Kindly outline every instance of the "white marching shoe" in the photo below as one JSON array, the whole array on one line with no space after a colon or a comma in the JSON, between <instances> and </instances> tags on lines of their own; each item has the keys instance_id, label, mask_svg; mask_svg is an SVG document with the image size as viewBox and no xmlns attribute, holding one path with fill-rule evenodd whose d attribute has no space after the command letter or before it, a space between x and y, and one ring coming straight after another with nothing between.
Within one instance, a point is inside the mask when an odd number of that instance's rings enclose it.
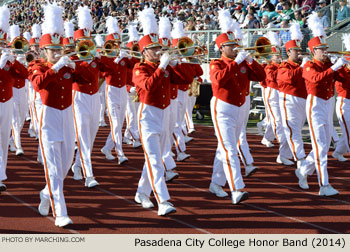
<instances>
[{"instance_id":1,"label":"white marching shoe","mask_svg":"<svg viewBox=\"0 0 350 252\"><path fill-rule=\"evenodd\" d=\"M229 194L225 192L222 188L222 187L212 182L211 182L209 187L209 191L214 194L218 197L227 197L228 195Z\"/></svg>"},{"instance_id":2,"label":"white marching shoe","mask_svg":"<svg viewBox=\"0 0 350 252\"><path fill-rule=\"evenodd\" d=\"M171 170L168 170L167 172L166 170L165 177L166 182L170 182L174 179L179 177L179 174Z\"/></svg>"},{"instance_id":3,"label":"white marching shoe","mask_svg":"<svg viewBox=\"0 0 350 252\"><path fill-rule=\"evenodd\" d=\"M114 160L115 158L112 154L110 150L109 150L105 147L104 146L101 150L101 151L105 156L107 160Z\"/></svg>"},{"instance_id":4,"label":"white marching shoe","mask_svg":"<svg viewBox=\"0 0 350 252\"><path fill-rule=\"evenodd\" d=\"M165 201L166 202L159 203L158 208L158 215L160 216L164 216L168 214L176 212L176 208L174 207L172 203Z\"/></svg>"},{"instance_id":5,"label":"white marching shoe","mask_svg":"<svg viewBox=\"0 0 350 252\"><path fill-rule=\"evenodd\" d=\"M16 152L17 149L16 148L13 140L11 138L9 142L10 147L10 151L12 152Z\"/></svg>"},{"instance_id":6,"label":"white marching shoe","mask_svg":"<svg viewBox=\"0 0 350 252\"><path fill-rule=\"evenodd\" d=\"M83 179L82 172L82 168L79 166L75 164L73 164L72 168L71 168L74 174L73 178L75 179L73 180L81 180Z\"/></svg>"},{"instance_id":7,"label":"white marching shoe","mask_svg":"<svg viewBox=\"0 0 350 252\"><path fill-rule=\"evenodd\" d=\"M319 193L320 196L333 196L339 194L339 192L335 189L329 184L325 186L321 186Z\"/></svg>"},{"instance_id":8,"label":"white marching shoe","mask_svg":"<svg viewBox=\"0 0 350 252\"><path fill-rule=\"evenodd\" d=\"M128 158L124 155L122 156L118 156L118 163L119 165L123 164L123 163L128 161Z\"/></svg>"},{"instance_id":9,"label":"white marching shoe","mask_svg":"<svg viewBox=\"0 0 350 252\"><path fill-rule=\"evenodd\" d=\"M21 148L17 148L16 153L17 157L18 156L24 155L24 152L22 148L20 147Z\"/></svg>"},{"instance_id":10,"label":"white marching shoe","mask_svg":"<svg viewBox=\"0 0 350 252\"><path fill-rule=\"evenodd\" d=\"M239 204L239 203L244 201L248 199L249 195L248 192L244 191L243 192L241 191L233 191L232 194L232 204Z\"/></svg>"},{"instance_id":11,"label":"white marching shoe","mask_svg":"<svg viewBox=\"0 0 350 252\"><path fill-rule=\"evenodd\" d=\"M106 127L107 125L105 121L103 120L104 121L100 121L99 124L100 127Z\"/></svg>"},{"instance_id":12,"label":"white marching shoe","mask_svg":"<svg viewBox=\"0 0 350 252\"><path fill-rule=\"evenodd\" d=\"M139 140L135 140L134 142L133 140L133 148L137 148L141 146L142 145L140 141Z\"/></svg>"},{"instance_id":13,"label":"white marching shoe","mask_svg":"<svg viewBox=\"0 0 350 252\"><path fill-rule=\"evenodd\" d=\"M263 136L264 134L264 127L262 125L262 121L258 123L257 122L258 134L259 135Z\"/></svg>"},{"instance_id":14,"label":"white marching shoe","mask_svg":"<svg viewBox=\"0 0 350 252\"><path fill-rule=\"evenodd\" d=\"M278 156L276 160L277 163L283 164L287 166L293 165L295 163L290 160L286 158L282 157L279 155Z\"/></svg>"},{"instance_id":15,"label":"white marching shoe","mask_svg":"<svg viewBox=\"0 0 350 252\"><path fill-rule=\"evenodd\" d=\"M274 144L273 144L268 140L265 138L263 138L261 142L262 144L269 148L274 147Z\"/></svg>"},{"instance_id":16,"label":"white marching shoe","mask_svg":"<svg viewBox=\"0 0 350 252\"><path fill-rule=\"evenodd\" d=\"M132 140L125 137L124 136L122 142L125 144L132 145L133 143L133 141Z\"/></svg>"},{"instance_id":17,"label":"white marching shoe","mask_svg":"<svg viewBox=\"0 0 350 252\"><path fill-rule=\"evenodd\" d=\"M177 161L183 161L190 157L190 155L184 152L180 152L177 156Z\"/></svg>"},{"instance_id":18,"label":"white marching shoe","mask_svg":"<svg viewBox=\"0 0 350 252\"><path fill-rule=\"evenodd\" d=\"M307 175L302 175L299 168L295 170L295 173L298 179L298 183L300 188L305 189L303 190L309 189L309 186L307 180Z\"/></svg>"},{"instance_id":19,"label":"white marching shoe","mask_svg":"<svg viewBox=\"0 0 350 252\"><path fill-rule=\"evenodd\" d=\"M188 132L188 134L190 134L196 131L195 130L194 128L190 128Z\"/></svg>"},{"instance_id":20,"label":"white marching shoe","mask_svg":"<svg viewBox=\"0 0 350 252\"><path fill-rule=\"evenodd\" d=\"M254 166L251 164L250 164L246 166L245 169L245 177L249 177L255 173L258 169L258 167Z\"/></svg>"},{"instance_id":21,"label":"white marching shoe","mask_svg":"<svg viewBox=\"0 0 350 252\"><path fill-rule=\"evenodd\" d=\"M332 157L336 159L341 162L343 162L347 161L347 157L346 159L341 153L334 151L332 155Z\"/></svg>"},{"instance_id":22,"label":"white marching shoe","mask_svg":"<svg viewBox=\"0 0 350 252\"><path fill-rule=\"evenodd\" d=\"M35 132L34 131L34 130L29 128L28 131L28 133L31 138L35 138L36 136Z\"/></svg>"},{"instance_id":23,"label":"white marching shoe","mask_svg":"<svg viewBox=\"0 0 350 252\"><path fill-rule=\"evenodd\" d=\"M47 216L49 212L50 206L50 199L44 196L43 192L41 190L40 193L40 203L38 207L38 209L39 213L43 216Z\"/></svg>"},{"instance_id":24,"label":"white marching shoe","mask_svg":"<svg viewBox=\"0 0 350 252\"><path fill-rule=\"evenodd\" d=\"M300 168L308 165L306 164L308 163L306 159L299 159L301 160L297 160L297 168Z\"/></svg>"},{"instance_id":25,"label":"white marching shoe","mask_svg":"<svg viewBox=\"0 0 350 252\"><path fill-rule=\"evenodd\" d=\"M194 138L193 137L185 136L185 143L187 143L193 140Z\"/></svg>"},{"instance_id":26,"label":"white marching shoe","mask_svg":"<svg viewBox=\"0 0 350 252\"><path fill-rule=\"evenodd\" d=\"M142 205L142 207L148 209L146 208L150 208L154 207L154 204L152 203L147 195L143 193L139 193L137 192L134 199L135 199L135 202Z\"/></svg>"},{"instance_id":27,"label":"white marching shoe","mask_svg":"<svg viewBox=\"0 0 350 252\"><path fill-rule=\"evenodd\" d=\"M0 181L0 193L2 191L6 191L7 189L6 185L1 182L3 181Z\"/></svg>"},{"instance_id":28,"label":"white marching shoe","mask_svg":"<svg viewBox=\"0 0 350 252\"><path fill-rule=\"evenodd\" d=\"M73 224L73 221L67 216L57 216L55 220L55 225L59 227L64 227L70 224Z\"/></svg>"},{"instance_id":29,"label":"white marching shoe","mask_svg":"<svg viewBox=\"0 0 350 252\"><path fill-rule=\"evenodd\" d=\"M175 157L175 154L172 152L170 152L170 155L173 157Z\"/></svg>"},{"instance_id":30,"label":"white marching shoe","mask_svg":"<svg viewBox=\"0 0 350 252\"><path fill-rule=\"evenodd\" d=\"M92 188L100 184L94 179L96 178L92 177L86 177L85 182L85 186L89 188Z\"/></svg>"}]
</instances>

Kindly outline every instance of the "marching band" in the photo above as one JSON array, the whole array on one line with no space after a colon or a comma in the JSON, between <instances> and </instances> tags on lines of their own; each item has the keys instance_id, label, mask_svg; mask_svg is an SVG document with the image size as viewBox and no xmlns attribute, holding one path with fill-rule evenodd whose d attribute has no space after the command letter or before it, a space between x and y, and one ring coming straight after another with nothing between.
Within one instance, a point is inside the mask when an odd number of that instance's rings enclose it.
<instances>
[{"instance_id":1,"label":"marching band","mask_svg":"<svg viewBox=\"0 0 350 252\"><path fill-rule=\"evenodd\" d=\"M172 24L167 17L161 17L158 25L153 8L146 8L138 14L144 35L140 38L136 26L130 25L127 44L123 47L117 18L111 17L106 18L108 34L104 40L99 34L94 41L91 34L93 22L88 6L80 6L77 11L78 29L74 32L74 23L63 22L63 9L55 3L48 3L44 10L44 23L33 25L31 34L27 32L21 35L18 25L9 26L10 12L6 5L0 8L0 192L7 189L5 184L8 150L23 156L20 136L28 110L30 117L29 135L38 139L38 161L44 168L46 185L39 193L40 203L37 209L41 215L47 216L51 210L56 226L63 227L71 224L63 192L64 180L71 168L75 180L85 180L85 186L90 188L100 185L94 176L91 158L92 149L99 126L106 127L105 112L109 120L110 132L101 151L109 161L117 157L119 166L128 161L123 151L122 143L130 144L135 148L142 146L145 160L134 200L144 208L155 207L150 199L152 191L158 206L158 215L163 216L177 211L171 202L166 183L178 177L172 146L176 148L176 161L183 161L191 157L186 151L186 143L193 139L187 135L195 130L192 121L192 112L202 79L201 59L207 52L205 47L196 44L185 34L182 22L177 20ZM249 116L250 100L250 81L261 82L267 118L257 125L264 136L261 142L268 147L273 147L272 141L276 139L279 144L279 153L275 162L285 165L293 165L296 161L295 173L301 189L309 189L307 178L316 171L320 188L319 195L330 196L340 193L330 185L327 169L327 157L333 132L333 114L334 106L343 133L332 156L342 162L347 160L343 155L350 151L350 111L349 107L350 73L347 57L334 58L329 56L324 31L317 14L311 14L307 23L314 36L308 43L311 59L301 53L302 34L298 22L291 25L291 40L283 45L279 44L276 33L269 32L257 41L254 55L249 53L250 49L242 46L243 35L237 23L232 19L229 10L221 9L219 15L221 33L214 41L222 56L211 61L209 67L213 96L210 103L211 115L218 144L213 165L213 171L209 191L219 197L229 196L223 187L228 183L233 205L248 199L248 191L243 191L244 185L239 156L245 168L245 178L260 170L254 164L246 136L246 128ZM302 129L307 119L313 150L306 156L303 144ZM343 38L344 45L350 49L350 35L346 34ZM286 50L288 57L285 61L281 57L282 45ZM253 56L263 57L266 62L260 64ZM123 136L121 132L126 119L126 128ZM336 105L334 97L335 89L338 94Z\"/></svg>"}]
</instances>

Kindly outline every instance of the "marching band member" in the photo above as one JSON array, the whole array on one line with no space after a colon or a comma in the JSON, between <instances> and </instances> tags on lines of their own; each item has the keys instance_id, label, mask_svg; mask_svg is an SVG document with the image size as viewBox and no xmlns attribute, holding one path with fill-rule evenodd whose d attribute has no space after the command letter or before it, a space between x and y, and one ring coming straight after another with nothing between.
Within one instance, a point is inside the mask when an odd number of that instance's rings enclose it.
<instances>
[{"instance_id":1,"label":"marching band member","mask_svg":"<svg viewBox=\"0 0 350 252\"><path fill-rule=\"evenodd\" d=\"M177 115L175 127L173 136L174 136L175 145L177 154L177 161L183 161L191 156L186 153L185 136L182 129L182 125L185 119L185 114L188 96L189 85L178 85L177 100ZM183 23L179 20L176 20L173 25L173 29L171 33L173 39L172 42L172 48L176 50L179 39L189 38L185 36L183 27Z\"/></svg>"},{"instance_id":2,"label":"marching band member","mask_svg":"<svg viewBox=\"0 0 350 252\"><path fill-rule=\"evenodd\" d=\"M90 188L98 185L98 183L93 176L91 156L93 145L99 127L100 107L100 98L98 93L100 70L106 72L111 70L106 67L110 64L108 58L99 56L96 52L96 49L91 37L93 22L90 12L90 10L87 6L81 7L81 6L77 8L78 23L79 29L74 32L74 40L79 48L80 42L85 46L89 46L88 52L83 53L79 56L82 61L78 61L78 57L73 57L77 60L76 65L89 71L94 76L90 79L84 78L77 78L73 85L73 110L74 124L78 149L76 153L75 163L72 167L74 174L74 179L79 180L83 178L81 172L82 170L85 180L85 186ZM93 57L96 53L96 58Z\"/></svg>"},{"instance_id":3,"label":"marching band member","mask_svg":"<svg viewBox=\"0 0 350 252\"><path fill-rule=\"evenodd\" d=\"M0 192L7 189L3 181L7 179L6 170L8 154L8 150L11 128L11 121L14 110L13 87L18 77L27 78L27 71L25 67L15 59L16 58L5 49L0 49L0 109L1 113L0 120ZM7 34L9 27L10 12L7 6L0 6L0 47L3 48L7 47Z\"/></svg>"},{"instance_id":4,"label":"marching band member","mask_svg":"<svg viewBox=\"0 0 350 252\"><path fill-rule=\"evenodd\" d=\"M303 38L303 36L301 32L299 23L295 22L290 26L291 36L291 40L284 45L288 56L288 61L282 62L277 72L277 81L279 89L280 100L279 102L282 118L282 122L285 136L293 155L295 161L297 161L297 167L300 167L304 161L306 157L303 144L302 133L302 129L306 120L306 110L305 112L307 94L305 82L302 76L303 69L301 65L302 61L300 55L302 49L300 45ZM307 62L307 58L304 58L303 62ZM296 170L296 174L300 172L300 170Z\"/></svg>"},{"instance_id":5,"label":"marching band member","mask_svg":"<svg viewBox=\"0 0 350 252\"><path fill-rule=\"evenodd\" d=\"M272 46L271 48L272 52L271 63L265 67L267 88L268 95L267 100L269 119L271 125L276 138L279 143L279 154L275 162L282 164L287 165L293 165L294 163L289 159L293 157L286 138L283 127L282 123L282 119L279 102L279 89L278 84L276 79L279 66L280 66L281 60L280 44L278 38L277 33L269 31L266 36L270 41Z\"/></svg>"},{"instance_id":6,"label":"marching band member","mask_svg":"<svg viewBox=\"0 0 350 252\"><path fill-rule=\"evenodd\" d=\"M106 103L105 88L106 90L106 83L104 75L101 71L100 73L99 80L99 85L100 103L101 101L100 109L100 113L99 126L104 127L108 126L107 125L105 121ZM97 51L99 54L104 44L104 41L101 35L99 34L98 34L94 37L96 45ZM113 155L113 159L115 159Z\"/></svg>"},{"instance_id":7,"label":"marching band member","mask_svg":"<svg viewBox=\"0 0 350 252\"><path fill-rule=\"evenodd\" d=\"M340 125L342 130L342 134L332 155L335 158L343 162L347 160L343 155L350 151L350 134L349 130L350 122L350 115L349 111L350 105L350 88L345 85L345 83L337 81L335 85L338 95L336 105L336 112L338 119ZM348 52L350 49L350 34L343 34L342 39L344 46ZM345 69L347 76L348 80L350 77L350 68L348 63ZM350 56L346 55L348 61Z\"/></svg>"},{"instance_id":8,"label":"marching band member","mask_svg":"<svg viewBox=\"0 0 350 252\"><path fill-rule=\"evenodd\" d=\"M74 63L69 57L63 55L63 37L64 33L62 13L64 9L55 2L52 4L47 4L44 9L44 20L42 27L44 35L40 38L40 48L43 49L47 60L36 60L31 62L28 68L30 73L30 79L36 91L39 92L43 103L40 117L39 132L39 142L41 146L45 174L46 184L45 188L40 193L40 203L38 209L40 214L44 216L48 215L51 206L56 226L62 227L72 223L72 220L68 217L66 205L63 193L63 183L66 176L72 163L74 154L74 129L72 99L72 90L73 82L80 78L92 79L93 77L89 70Z\"/></svg>"},{"instance_id":9,"label":"marching band member","mask_svg":"<svg viewBox=\"0 0 350 252\"><path fill-rule=\"evenodd\" d=\"M36 92L30 80L29 79L29 84L31 92L30 98L31 100L33 115L33 119L36 136L38 139L39 133L39 120L41 112L42 104L41 98L39 92ZM41 28L39 24L33 24L32 29L32 37L29 41L30 49L34 54L35 59L39 59L40 57L40 48L39 43L41 36ZM43 164L42 154L40 144L38 144L38 147L37 162Z\"/></svg>"},{"instance_id":10,"label":"marching band member","mask_svg":"<svg viewBox=\"0 0 350 252\"><path fill-rule=\"evenodd\" d=\"M238 142L237 145L237 149L240 156L240 158L245 168L245 176L248 177L254 174L258 169L258 167L254 166L253 163L254 161L249 149L249 146L247 140L246 133L246 129L249 118L250 104L251 103L250 98L250 83L248 84L243 92L243 93L246 97L245 98L245 102L242 107L243 114L241 116L242 124ZM239 26L238 22L234 21L233 22L233 31L236 39L239 45L240 45L243 38L243 35Z\"/></svg>"},{"instance_id":11,"label":"marching band member","mask_svg":"<svg viewBox=\"0 0 350 252\"><path fill-rule=\"evenodd\" d=\"M331 139L331 126L333 118L332 101L331 97L334 97L334 82L335 80L349 84L342 66L348 62L344 58L340 58L333 64L329 61L327 50L328 47L325 41L326 36L322 25L316 13L312 13L308 20L308 25L311 30L314 37L308 43L309 48L314 58L310 61L306 62L303 68L303 74L308 94L306 102L306 111L309 127L312 145L312 150L303 164L300 168L300 172L296 174L299 180L299 185L303 185L307 189L307 176L312 174L316 170L318 177L319 187L320 185L319 195L324 196L332 196L340 193L330 185L327 168L327 157Z\"/></svg>"},{"instance_id":12,"label":"marching band member","mask_svg":"<svg viewBox=\"0 0 350 252\"><path fill-rule=\"evenodd\" d=\"M220 197L228 195L222 188L225 184L227 179L232 196L232 203L237 204L248 198L248 193L240 191L245 185L242 178L239 160L237 154L237 145L243 122L241 115L243 113L246 94L243 92L246 91L250 81L262 81L266 76L262 67L245 51L237 52L238 43L234 36L232 29L232 20L228 10L221 10L219 13L219 22L222 33L216 38L216 43L222 55L218 60L213 60L210 64L210 78L212 83L213 95L211 102L211 111L215 132L218 139L218 147L216 160L223 165L214 165L212 180L209 189L213 193Z\"/></svg>"},{"instance_id":13,"label":"marching band member","mask_svg":"<svg viewBox=\"0 0 350 252\"><path fill-rule=\"evenodd\" d=\"M110 61L116 64L115 70L105 73L106 83L106 102L110 124L111 130L104 147L100 151L105 154L107 159L111 159L111 151L114 145L118 159L118 164L121 164L129 160L124 154L122 147L122 128L124 120L127 100L127 92L126 88L127 74L127 69L133 69L135 63L132 59L132 57L122 50L119 50L119 55L113 55L117 58L109 58ZM120 37L121 33L116 19L111 16L107 18L106 24L109 35L106 38L106 42L111 40L117 44L118 48L120 47L121 39Z\"/></svg>"},{"instance_id":14,"label":"marching band member","mask_svg":"<svg viewBox=\"0 0 350 252\"><path fill-rule=\"evenodd\" d=\"M168 53L160 54L161 46L159 42L157 25L153 9L148 7L139 14L139 19L142 26L144 35L139 42L140 50L145 58L144 62L136 64L133 71L133 83L135 84L140 101L140 105L138 113L139 127L140 137L145 156L145 161L135 197L135 201L140 204L145 208L150 208L154 206L149 198L152 190L158 203L158 215L166 215L176 211L175 207L168 201L170 198L165 181L164 176L165 169L162 160L168 135L170 110L170 83L175 84L189 84L193 77L193 72L191 68L187 69L176 62L172 61Z\"/></svg>"},{"instance_id":15,"label":"marching band member","mask_svg":"<svg viewBox=\"0 0 350 252\"><path fill-rule=\"evenodd\" d=\"M15 151L17 155L23 155L24 153L21 144L21 139L20 135L25 121L27 109L27 94L25 86L26 80L26 76L24 79L20 74L15 80L13 87L13 102L14 108L13 106L12 128L12 132L11 130L12 135L10 141L10 151ZM16 39L20 38L20 30L18 25L11 25L9 31L10 38L11 44ZM26 63L25 60L24 52L19 52L15 54L17 59L24 67Z\"/></svg>"},{"instance_id":16,"label":"marching band member","mask_svg":"<svg viewBox=\"0 0 350 252\"><path fill-rule=\"evenodd\" d=\"M72 21L65 21L64 24L65 37L63 38L64 52L66 54L71 53L75 51L75 47L74 34L74 25Z\"/></svg>"},{"instance_id":17,"label":"marching band member","mask_svg":"<svg viewBox=\"0 0 350 252\"><path fill-rule=\"evenodd\" d=\"M128 94L127 99L127 104L125 114L126 122L126 126L123 139L123 142L127 142L133 145L134 148L137 148L141 146L137 123L137 113L139 102L134 100L137 95L136 89L132 81L132 70L127 68L127 90ZM136 26L132 25L128 25L128 30L129 40L126 46L130 51L134 47L138 48L138 39L139 41L138 31L136 30ZM140 60L134 57L132 58L135 62L136 65ZM137 53L139 52L134 52Z\"/></svg>"}]
</instances>

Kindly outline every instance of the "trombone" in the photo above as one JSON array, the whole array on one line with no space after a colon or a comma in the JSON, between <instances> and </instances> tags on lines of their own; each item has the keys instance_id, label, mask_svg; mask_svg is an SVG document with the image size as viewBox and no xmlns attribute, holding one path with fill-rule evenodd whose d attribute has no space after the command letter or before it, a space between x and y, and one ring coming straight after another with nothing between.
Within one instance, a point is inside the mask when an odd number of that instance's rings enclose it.
<instances>
[{"instance_id":1,"label":"trombone","mask_svg":"<svg viewBox=\"0 0 350 252\"><path fill-rule=\"evenodd\" d=\"M29 42L22 36L18 36L16 37L15 37L11 44L11 47L9 48L5 47L1 47L0 50L5 50L12 51L15 53L19 54L23 54L27 52L29 48Z\"/></svg>"}]
</instances>

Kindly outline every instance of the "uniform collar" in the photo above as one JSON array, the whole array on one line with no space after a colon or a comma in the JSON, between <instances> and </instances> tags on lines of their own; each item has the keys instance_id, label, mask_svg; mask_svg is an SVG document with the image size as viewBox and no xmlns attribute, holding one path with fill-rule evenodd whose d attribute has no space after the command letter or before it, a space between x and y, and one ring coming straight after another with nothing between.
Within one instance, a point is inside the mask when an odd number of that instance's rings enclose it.
<instances>
[{"instance_id":1,"label":"uniform collar","mask_svg":"<svg viewBox=\"0 0 350 252\"><path fill-rule=\"evenodd\" d=\"M157 62L157 63L146 60L145 61L146 64L151 66L153 68L157 68L159 66L159 62Z\"/></svg>"},{"instance_id":2,"label":"uniform collar","mask_svg":"<svg viewBox=\"0 0 350 252\"><path fill-rule=\"evenodd\" d=\"M221 55L221 59L226 63L232 62L234 59L229 58L223 55Z\"/></svg>"},{"instance_id":3,"label":"uniform collar","mask_svg":"<svg viewBox=\"0 0 350 252\"><path fill-rule=\"evenodd\" d=\"M289 59L288 60L287 62L293 66L299 66L301 65Z\"/></svg>"}]
</instances>

